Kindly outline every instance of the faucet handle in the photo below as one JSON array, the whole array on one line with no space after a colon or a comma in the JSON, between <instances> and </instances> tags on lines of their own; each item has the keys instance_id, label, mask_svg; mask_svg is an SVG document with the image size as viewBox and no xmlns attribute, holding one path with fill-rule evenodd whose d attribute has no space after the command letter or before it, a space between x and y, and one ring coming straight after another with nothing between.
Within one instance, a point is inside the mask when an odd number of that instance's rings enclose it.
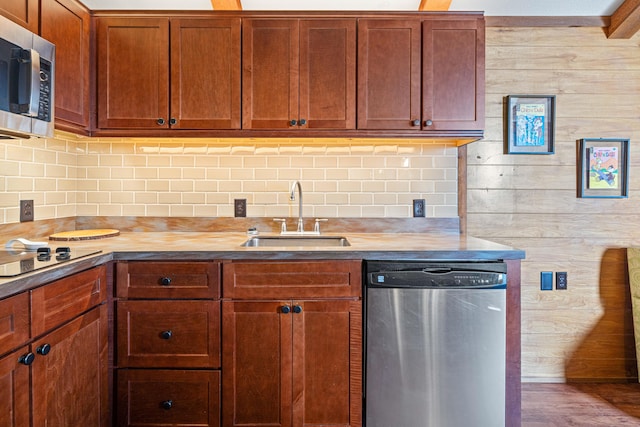
<instances>
[{"instance_id":1,"label":"faucet handle","mask_svg":"<svg viewBox=\"0 0 640 427\"><path fill-rule=\"evenodd\" d=\"M281 218L274 218L273 221L280 222L281 222L281 233L285 233L287 231L286 220L287 219Z\"/></svg>"},{"instance_id":2,"label":"faucet handle","mask_svg":"<svg viewBox=\"0 0 640 427\"><path fill-rule=\"evenodd\" d=\"M329 219L321 218L323 219L316 218L315 221L314 228L314 232L320 234L320 222L327 222L328 220Z\"/></svg>"}]
</instances>

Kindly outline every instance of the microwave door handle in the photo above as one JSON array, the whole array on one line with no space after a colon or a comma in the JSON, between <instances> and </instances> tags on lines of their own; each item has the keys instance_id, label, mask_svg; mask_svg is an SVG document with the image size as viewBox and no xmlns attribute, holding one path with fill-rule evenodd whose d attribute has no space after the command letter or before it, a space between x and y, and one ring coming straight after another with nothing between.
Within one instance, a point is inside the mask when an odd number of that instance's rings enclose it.
<instances>
[{"instance_id":1,"label":"microwave door handle","mask_svg":"<svg viewBox=\"0 0 640 427\"><path fill-rule=\"evenodd\" d=\"M32 49L30 50L31 56L31 82L30 93L29 110L28 115L32 117L37 117L39 112L40 92L40 55L36 50Z\"/></svg>"}]
</instances>

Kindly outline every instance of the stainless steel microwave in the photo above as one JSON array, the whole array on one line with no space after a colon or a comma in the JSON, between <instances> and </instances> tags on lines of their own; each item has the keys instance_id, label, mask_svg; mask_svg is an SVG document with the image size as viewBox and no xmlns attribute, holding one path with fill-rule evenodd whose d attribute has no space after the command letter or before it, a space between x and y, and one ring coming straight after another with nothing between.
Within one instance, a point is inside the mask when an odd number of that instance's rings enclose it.
<instances>
[{"instance_id":1,"label":"stainless steel microwave","mask_svg":"<svg viewBox=\"0 0 640 427\"><path fill-rule=\"evenodd\" d=\"M55 46L51 43L6 18L0 16L0 137L8 137L27 138L32 136L45 137L53 137L54 125L54 110Z\"/></svg>"}]
</instances>

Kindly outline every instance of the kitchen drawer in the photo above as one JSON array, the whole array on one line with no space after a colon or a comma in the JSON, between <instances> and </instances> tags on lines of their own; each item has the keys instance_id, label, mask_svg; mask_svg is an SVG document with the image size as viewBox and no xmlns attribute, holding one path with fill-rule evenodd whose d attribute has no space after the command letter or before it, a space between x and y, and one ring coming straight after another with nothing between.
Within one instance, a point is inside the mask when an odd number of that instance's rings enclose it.
<instances>
[{"instance_id":1,"label":"kitchen drawer","mask_svg":"<svg viewBox=\"0 0 640 427\"><path fill-rule=\"evenodd\" d=\"M36 337L72 319L78 315L100 304L106 300L106 291L107 283L105 266L101 266L63 278L31 291L31 331L32 337Z\"/></svg>"},{"instance_id":2,"label":"kitchen drawer","mask_svg":"<svg viewBox=\"0 0 640 427\"><path fill-rule=\"evenodd\" d=\"M116 293L118 298L141 299L219 299L220 275L220 267L218 262L153 262L141 261L139 262L121 262L117 264Z\"/></svg>"},{"instance_id":3,"label":"kitchen drawer","mask_svg":"<svg viewBox=\"0 0 640 427\"><path fill-rule=\"evenodd\" d=\"M225 299L240 299L291 298L299 299L306 298L329 298L360 297L362 285L361 260L333 260L331 261L288 261L284 262L264 261L232 261L223 264L223 295Z\"/></svg>"},{"instance_id":4,"label":"kitchen drawer","mask_svg":"<svg viewBox=\"0 0 640 427\"><path fill-rule=\"evenodd\" d=\"M118 301L116 305L117 340L117 361L119 367L216 368L220 366L220 301Z\"/></svg>"},{"instance_id":5,"label":"kitchen drawer","mask_svg":"<svg viewBox=\"0 0 640 427\"><path fill-rule=\"evenodd\" d=\"M28 293L26 292L6 299L0 300L0 356L28 342L30 336L29 327L29 300Z\"/></svg>"},{"instance_id":6,"label":"kitchen drawer","mask_svg":"<svg viewBox=\"0 0 640 427\"><path fill-rule=\"evenodd\" d=\"M122 427L129 426L137 427L167 425L176 426L220 426L220 371L154 370L132 370L122 369L117 372L118 410L117 425Z\"/></svg>"}]
</instances>

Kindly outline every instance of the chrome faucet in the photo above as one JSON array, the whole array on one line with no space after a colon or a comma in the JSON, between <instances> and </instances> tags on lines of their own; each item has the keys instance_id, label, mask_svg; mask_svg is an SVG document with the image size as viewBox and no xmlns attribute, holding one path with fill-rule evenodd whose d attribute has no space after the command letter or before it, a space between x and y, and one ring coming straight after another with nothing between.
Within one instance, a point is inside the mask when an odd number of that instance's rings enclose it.
<instances>
[{"instance_id":1,"label":"chrome faucet","mask_svg":"<svg viewBox=\"0 0 640 427\"><path fill-rule=\"evenodd\" d=\"M295 181L292 185L290 193L290 200L295 202L295 192L296 186L298 189L299 213L298 223L297 228L297 232L301 233L304 232L303 209L302 189L299 181Z\"/></svg>"}]
</instances>

